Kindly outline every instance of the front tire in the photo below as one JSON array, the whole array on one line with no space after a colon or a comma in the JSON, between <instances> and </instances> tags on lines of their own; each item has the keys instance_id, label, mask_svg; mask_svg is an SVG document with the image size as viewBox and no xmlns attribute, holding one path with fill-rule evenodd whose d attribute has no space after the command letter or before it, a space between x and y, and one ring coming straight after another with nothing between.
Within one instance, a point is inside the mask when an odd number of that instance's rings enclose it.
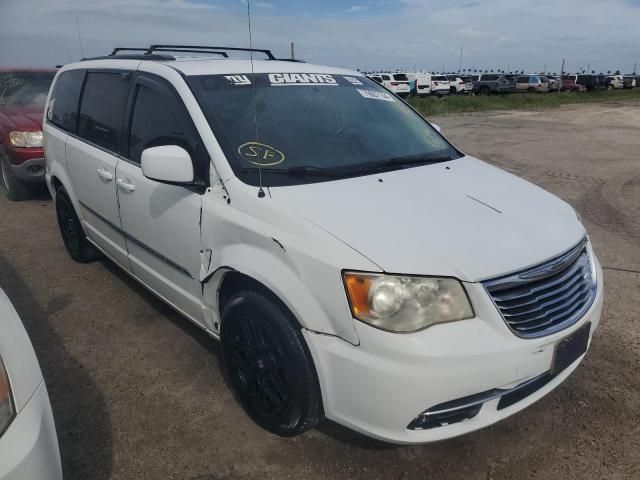
<instances>
[{"instance_id":1,"label":"front tire","mask_svg":"<svg viewBox=\"0 0 640 480\"><path fill-rule=\"evenodd\" d=\"M226 302L222 314L221 345L226 378L239 401L248 414L258 425L279 436L289 437L300 434L316 425L323 416L321 395L315 367L299 325L288 310L267 295L256 291L246 290L235 294Z\"/></svg>"},{"instance_id":2,"label":"front tire","mask_svg":"<svg viewBox=\"0 0 640 480\"><path fill-rule=\"evenodd\" d=\"M2 183L6 191L7 197L12 201L20 201L29 199L31 195L29 188L15 176L11 168L7 159L3 157L0 151L0 164Z\"/></svg>"},{"instance_id":3,"label":"front tire","mask_svg":"<svg viewBox=\"0 0 640 480\"><path fill-rule=\"evenodd\" d=\"M65 246L72 259L80 263L88 263L98 259L101 256L99 252L87 239L76 213L73 205L63 188L59 188L56 193L55 204L59 229Z\"/></svg>"}]
</instances>

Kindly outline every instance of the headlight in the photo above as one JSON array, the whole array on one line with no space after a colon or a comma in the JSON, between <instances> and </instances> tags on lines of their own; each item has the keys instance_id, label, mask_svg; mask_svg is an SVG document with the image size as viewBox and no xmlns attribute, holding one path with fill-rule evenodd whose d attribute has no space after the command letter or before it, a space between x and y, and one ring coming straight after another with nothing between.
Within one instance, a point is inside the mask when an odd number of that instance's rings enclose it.
<instances>
[{"instance_id":1,"label":"headlight","mask_svg":"<svg viewBox=\"0 0 640 480\"><path fill-rule=\"evenodd\" d=\"M395 332L414 332L425 328L433 324L471 318L475 315L467 295L460 281L450 278L416 277L354 272L345 272L343 277L353 317L378 328Z\"/></svg>"},{"instance_id":2,"label":"headlight","mask_svg":"<svg viewBox=\"0 0 640 480\"><path fill-rule=\"evenodd\" d=\"M15 410L13 405L11 389L8 376L2 360L0 357L0 436L5 432L15 415Z\"/></svg>"},{"instance_id":3,"label":"headlight","mask_svg":"<svg viewBox=\"0 0 640 480\"><path fill-rule=\"evenodd\" d=\"M43 136L41 131L13 131L9 133L9 140L12 146L22 148L26 147L29 148L41 148L43 145Z\"/></svg>"}]
</instances>

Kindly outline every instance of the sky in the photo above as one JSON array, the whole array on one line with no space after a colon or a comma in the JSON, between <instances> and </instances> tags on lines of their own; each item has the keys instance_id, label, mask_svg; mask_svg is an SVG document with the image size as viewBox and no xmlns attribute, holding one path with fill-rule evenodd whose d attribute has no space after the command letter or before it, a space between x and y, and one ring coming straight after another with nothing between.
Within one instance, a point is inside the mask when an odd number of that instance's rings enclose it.
<instances>
[{"instance_id":1,"label":"sky","mask_svg":"<svg viewBox=\"0 0 640 480\"><path fill-rule=\"evenodd\" d=\"M462 68L536 72L542 71L559 72L564 57L567 71L593 70L597 72L616 71L631 72L640 60L640 0L315 0L252 0L251 4L253 47L270 48L277 56L288 57L290 42L295 42L296 56L310 62L371 71L393 69L439 71L458 71L462 48ZM247 0L0 0L0 65L45 66L68 63L83 57L107 54L116 46L146 46L157 43L248 46Z\"/></svg>"}]
</instances>

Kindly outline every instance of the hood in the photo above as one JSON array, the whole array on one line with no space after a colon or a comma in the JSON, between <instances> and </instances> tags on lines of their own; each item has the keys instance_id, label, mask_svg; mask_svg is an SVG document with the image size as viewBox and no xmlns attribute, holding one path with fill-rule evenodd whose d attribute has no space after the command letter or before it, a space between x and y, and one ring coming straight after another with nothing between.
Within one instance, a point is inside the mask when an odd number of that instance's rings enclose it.
<instances>
[{"instance_id":1,"label":"hood","mask_svg":"<svg viewBox=\"0 0 640 480\"><path fill-rule=\"evenodd\" d=\"M0 106L0 114L6 117L16 130L23 130L28 131L41 130L43 121L43 107L37 106L22 106L13 105L9 106Z\"/></svg>"},{"instance_id":2,"label":"hood","mask_svg":"<svg viewBox=\"0 0 640 480\"><path fill-rule=\"evenodd\" d=\"M456 277L468 281L477 281L510 273L539 263L562 253L578 243L586 234L571 206L544 190L522 179L469 156L454 161L349 179L305 185L270 188L271 197L285 208L295 212L341 240L368 258L386 272Z\"/></svg>"}]
</instances>

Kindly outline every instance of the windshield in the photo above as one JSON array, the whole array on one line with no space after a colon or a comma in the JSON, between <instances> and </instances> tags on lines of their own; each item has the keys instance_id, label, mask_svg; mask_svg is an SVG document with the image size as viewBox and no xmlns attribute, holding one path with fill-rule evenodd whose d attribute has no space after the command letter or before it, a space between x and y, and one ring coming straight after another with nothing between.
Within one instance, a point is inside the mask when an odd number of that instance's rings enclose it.
<instances>
[{"instance_id":1,"label":"windshield","mask_svg":"<svg viewBox=\"0 0 640 480\"><path fill-rule=\"evenodd\" d=\"M462 156L420 116L397 97L366 77L320 74L273 73L263 74L208 75L187 77L188 82L201 106L235 173L243 182L258 186L260 166L265 186L280 186L324 181L456 159Z\"/></svg>"},{"instance_id":2,"label":"windshield","mask_svg":"<svg viewBox=\"0 0 640 480\"><path fill-rule=\"evenodd\" d=\"M51 84L56 72L18 72L0 72L0 105L33 105L43 107Z\"/></svg>"}]
</instances>

